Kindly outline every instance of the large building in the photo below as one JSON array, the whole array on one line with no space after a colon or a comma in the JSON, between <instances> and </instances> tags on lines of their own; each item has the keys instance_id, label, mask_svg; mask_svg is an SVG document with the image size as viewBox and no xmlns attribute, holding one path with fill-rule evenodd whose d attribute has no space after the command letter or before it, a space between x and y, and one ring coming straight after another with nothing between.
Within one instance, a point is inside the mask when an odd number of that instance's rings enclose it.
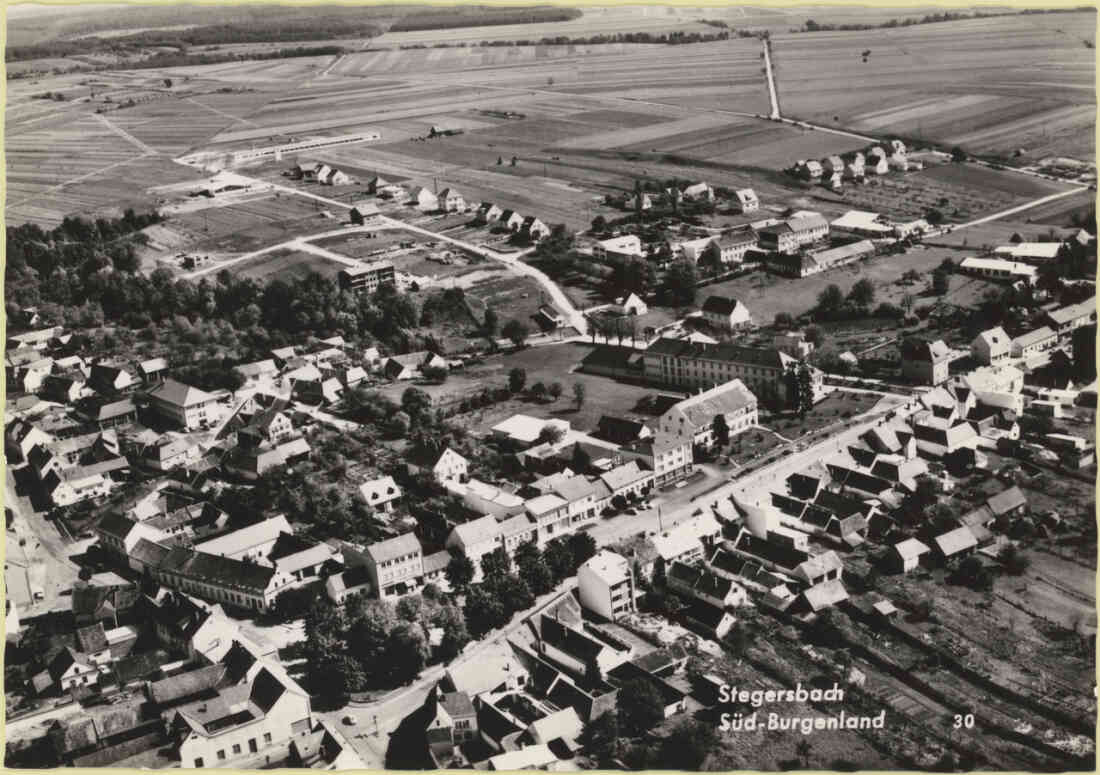
<instances>
[{"instance_id":1,"label":"large building","mask_svg":"<svg viewBox=\"0 0 1100 775\"><path fill-rule=\"evenodd\" d=\"M915 338L910 338L903 341L901 348L902 372L905 377L918 384L936 386L948 380L951 352L942 340L929 342Z\"/></svg>"},{"instance_id":2,"label":"large building","mask_svg":"<svg viewBox=\"0 0 1100 775\"><path fill-rule=\"evenodd\" d=\"M1096 301L1094 296L1086 300L1076 304L1066 306L1047 313L1047 323L1056 333L1060 339L1066 339L1074 329L1096 322Z\"/></svg>"},{"instance_id":3,"label":"large building","mask_svg":"<svg viewBox=\"0 0 1100 775\"><path fill-rule=\"evenodd\" d=\"M338 274L338 279L341 289L352 291L373 293L383 285L393 286L395 282L395 272L392 262L375 262L342 269Z\"/></svg>"},{"instance_id":4,"label":"large building","mask_svg":"<svg viewBox=\"0 0 1100 775\"><path fill-rule=\"evenodd\" d=\"M609 620L615 620L635 610L635 585L629 561L620 555L603 549L579 567L577 575L579 596L582 606Z\"/></svg>"},{"instance_id":5,"label":"large building","mask_svg":"<svg viewBox=\"0 0 1100 775\"><path fill-rule=\"evenodd\" d=\"M610 263L622 263L633 258L642 258L645 254L640 239L635 235L625 235L619 237L603 240L596 243L593 248L593 256L598 260Z\"/></svg>"},{"instance_id":6,"label":"large building","mask_svg":"<svg viewBox=\"0 0 1100 775\"><path fill-rule=\"evenodd\" d=\"M643 352L643 375L647 380L664 385L692 388L709 388L739 378L756 396L786 400L787 395L786 369L799 361L776 348L745 347L731 344L707 344L661 337ZM821 371L810 368L816 392L822 381Z\"/></svg>"},{"instance_id":7,"label":"large building","mask_svg":"<svg viewBox=\"0 0 1100 775\"><path fill-rule=\"evenodd\" d=\"M719 415L723 416L731 436L738 434L758 424L758 409L756 397L748 390L739 378L726 383L685 399L670 407L661 417L659 423L660 431L670 437L696 446L709 447L714 444L714 420Z\"/></svg>"},{"instance_id":8,"label":"large building","mask_svg":"<svg viewBox=\"0 0 1100 775\"><path fill-rule=\"evenodd\" d=\"M371 583L372 593L382 599L401 597L422 584L424 574L423 563L423 554L420 542L413 533L407 533L400 536L370 545L364 554L359 555L366 567ZM354 564L345 550L345 561L349 566Z\"/></svg>"},{"instance_id":9,"label":"large building","mask_svg":"<svg viewBox=\"0 0 1100 775\"><path fill-rule=\"evenodd\" d=\"M214 409L219 401L218 397L194 387L176 381L172 379L168 379L148 392L151 409L165 421L188 430L195 430L215 420Z\"/></svg>"},{"instance_id":10,"label":"large building","mask_svg":"<svg viewBox=\"0 0 1100 775\"><path fill-rule=\"evenodd\" d=\"M1004 260L968 257L958 265L958 272L968 274L992 280L1011 281L1013 282L1022 280L1030 285L1035 283L1037 276L1037 271L1035 267L1024 263Z\"/></svg>"},{"instance_id":11,"label":"large building","mask_svg":"<svg viewBox=\"0 0 1100 775\"><path fill-rule=\"evenodd\" d=\"M1009 358L1012 346L1012 342L1002 327L998 326L994 328L983 331L977 335L971 344L971 353L973 358L982 365L991 365L999 363Z\"/></svg>"}]
</instances>

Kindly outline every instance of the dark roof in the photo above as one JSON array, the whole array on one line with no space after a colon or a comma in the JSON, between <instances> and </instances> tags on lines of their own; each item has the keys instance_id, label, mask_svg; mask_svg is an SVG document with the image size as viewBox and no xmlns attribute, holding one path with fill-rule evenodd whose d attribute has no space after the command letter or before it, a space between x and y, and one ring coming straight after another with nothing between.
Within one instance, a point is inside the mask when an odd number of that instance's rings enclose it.
<instances>
[{"instance_id":1,"label":"dark roof","mask_svg":"<svg viewBox=\"0 0 1100 775\"><path fill-rule=\"evenodd\" d=\"M159 671L161 662L167 660L167 654L159 651L151 651L138 654L132 654L119 660L114 663L114 670L121 687L132 681L145 679Z\"/></svg>"},{"instance_id":2,"label":"dark roof","mask_svg":"<svg viewBox=\"0 0 1100 775\"><path fill-rule=\"evenodd\" d=\"M696 621L713 631L718 628L726 614L725 610L712 605L703 601L696 600L683 611L687 617Z\"/></svg>"},{"instance_id":3,"label":"dark roof","mask_svg":"<svg viewBox=\"0 0 1100 775\"><path fill-rule=\"evenodd\" d=\"M250 698L264 713L268 713L287 688L268 669L263 668L257 674L252 683Z\"/></svg>"},{"instance_id":4,"label":"dark roof","mask_svg":"<svg viewBox=\"0 0 1100 775\"><path fill-rule=\"evenodd\" d=\"M735 311L739 304L738 300L730 298L711 295L705 300L701 308L703 312L722 315L730 315Z\"/></svg>"},{"instance_id":5,"label":"dark roof","mask_svg":"<svg viewBox=\"0 0 1100 775\"><path fill-rule=\"evenodd\" d=\"M776 348L747 347L725 343L713 344L694 342L669 338L660 338L646 350L646 354L664 355L675 357L702 358L712 360L737 362L782 369L783 363L780 351Z\"/></svg>"},{"instance_id":6,"label":"dark roof","mask_svg":"<svg viewBox=\"0 0 1100 775\"><path fill-rule=\"evenodd\" d=\"M221 663L226 669L226 677L230 683L237 683L244 679L248 672L258 659L256 655L238 641L234 641L230 648L222 658Z\"/></svg>"},{"instance_id":7,"label":"dark roof","mask_svg":"<svg viewBox=\"0 0 1100 775\"><path fill-rule=\"evenodd\" d=\"M987 504L992 512L998 516L1027 505L1028 501L1021 489L1017 486L1013 486L991 497L987 500Z\"/></svg>"},{"instance_id":8,"label":"dark roof","mask_svg":"<svg viewBox=\"0 0 1100 775\"><path fill-rule=\"evenodd\" d=\"M859 514L865 517L871 513L873 506L861 500L842 495L826 490L821 490L814 500L814 504L831 512L841 518L845 518L854 514Z\"/></svg>"},{"instance_id":9,"label":"dark roof","mask_svg":"<svg viewBox=\"0 0 1100 775\"><path fill-rule=\"evenodd\" d=\"M452 692L450 693L444 693L439 699L439 703L448 714L452 717L472 716L476 714L476 710L468 694L464 692Z\"/></svg>"},{"instance_id":10,"label":"dark roof","mask_svg":"<svg viewBox=\"0 0 1100 775\"><path fill-rule=\"evenodd\" d=\"M833 465L827 464L831 476L836 483L872 494L878 494L891 489L893 485L889 481L855 470Z\"/></svg>"},{"instance_id":11,"label":"dark roof","mask_svg":"<svg viewBox=\"0 0 1100 775\"><path fill-rule=\"evenodd\" d=\"M645 427L644 423L637 421L609 415L602 415L598 421L597 430L598 436L609 441L623 443L637 439L639 435Z\"/></svg>"},{"instance_id":12,"label":"dark roof","mask_svg":"<svg viewBox=\"0 0 1100 775\"><path fill-rule=\"evenodd\" d=\"M787 480L787 484L793 496L797 498L805 500L813 497L817 494L820 486L820 478L796 472L790 475Z\"/></svg>"},{"instance_id":13,"label":"dark roof","mask_svg":"<svg viewBox=\"0 0 1100 775\"><path fill-rule=\"evenodd\" d=\"M161 564L161 569L181 574L192 578L213 580L220 584L253 590L265 590L275 572L274 568L241 561L177 546L168 553Z\"/></svg>"},{"instance_id":14,"label":"dark roof","mask_svg":"<svg viewBox=\"0 0 1100 775\"><path fill-rule=\"evenodd\" d=\"M540 618L540 635L543 640L555 646L565 652L585 662L595 659L605 648L602 643L543 614Z\"/></svg>"},{"instance_id":15,"label":"dark roof","mask_svg":"<svg viewBox=\"0 0 1100 775\"><path fill-rule=\"evenodd\" d=\"M172 551L167 547L163 546L143 538L139 540L130 553L131 560L137 560L147 567L154 568L159 567L165 558Z\"/></svg>"},{"instance_id":16,"label":"dark roof","mask_svg":"<svg viewBox=\"0 0 1100 775\"><path fill-rule=\"evenodd\" d=\"M221 664L214 664L149 683L149 694L151 701L158 705L177 704L205 693L213 694L226 678L227 668Z\"/></svg>"},{"instance_id":17,"label":"dark roof","mask_svg":"<svg viewBox=\"0 0 1100 775\"><path fill-rule=\"evenodd\" d=\"M608 368L625 369L629 367L629 360L632 356L641 355L639 351L629 347L606 345L597 345L595 349L582 359L581 368L599 367Z\"/></svg>"},{"instance_id":18,"label":"dark roof","mask_svg":"<svg viewBox=\"0 0 1100 775\"><path fill-rule=\"evenodd\" d=\"M131 530L137 523L121 514L114 512L109 512L105 517L101 519L97 526L97 530L107 534L120 540L124 540Z\"/></svg>"}]
</instances>

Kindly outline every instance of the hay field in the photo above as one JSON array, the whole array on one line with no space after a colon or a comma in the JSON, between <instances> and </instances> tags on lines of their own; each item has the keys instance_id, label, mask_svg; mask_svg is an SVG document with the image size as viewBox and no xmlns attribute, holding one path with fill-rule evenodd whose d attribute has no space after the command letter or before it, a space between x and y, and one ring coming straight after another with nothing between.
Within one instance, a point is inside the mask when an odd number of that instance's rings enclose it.
<instances>
[{"instance_id":1,"label":"hay field","mask_svg":"<svg viewBox=\"0 0 1100 775\"><path fill-rule=\"evenodd\" d=\"M1063 155L1094 161L1095 52L1084 44L1094 39L1094 13L1010 17L962 21L869 32L829 32L774 36L773 48L780 102L784 115L844 126L851 130L925 138L946 143L959 143L973 152L1003 153L1025 148L1028 156ZM863 50L871 50L866 63L860 58Z\"/></svg>"}]
</instances>

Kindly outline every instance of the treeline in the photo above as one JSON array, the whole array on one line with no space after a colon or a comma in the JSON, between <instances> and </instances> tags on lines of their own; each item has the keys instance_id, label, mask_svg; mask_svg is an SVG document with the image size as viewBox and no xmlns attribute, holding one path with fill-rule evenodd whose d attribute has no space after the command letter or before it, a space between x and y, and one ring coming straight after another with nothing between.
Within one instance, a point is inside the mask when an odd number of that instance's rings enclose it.
<instances>
[{"instance_id":1,"label":"treeline","mask_svg":"<svg viewBox=\"0 0 1100 775\"><path fill-rule=\"evenodd\" d=\"M979 19L1032 14L1063 13L1096 10L1090 7L1060 9L1032 9L1015 12L975 12L971 13L957 12L946 12L928 14L922 17L913 17L902 19L893 19L877 24L862 24L858 23L836 24L820 23L807 19L802 28L792 28L791 33L829 31L855 31L879 29L887 29L927 24L964 20Z\"/></svg>"},{"instance_id":2,"label":"treeline","mask_svg":"<svg viewBox=\"0 0 1100 775\"><path fill-rule=\"evenodd\" d=\"M59 40L28 46L8 47L5 52L5 60L10 62L44 58L63 58L71 56L108 53L121 55L138 54L152 48L169 47L185 51L188 47L255 43L327 40L355 37L372 37L382 34L382 29L375 24L355 23L335 18L320 18L307 23L256 23L245 26L231 24L211 25L182 30L154 30L116 38L89 37L72 40Z\"/></svg>"},{"instance_id":3,"label":"treeline","mask_svg":"<svg viewBox=\"0 0 1100 775\"><path fill-rule=\"evenodd\" d=\"M580 18L583 14L580 9L543 6L504 9L480 7L460 8L411 14L393 23L388 31L401 32L452 29L470 27L559 22Z\"/></svg>"},{"instance_id":4,"label":"treeline","mask_svg":"<svg viewBox=\"0 0 1100 775\"><path fill-rule=\"evenodd\" d=\"M549 36L538 39L481 41L477 43L460 42L456 43L416 44L408 44L400 46L401 50L452 48L485 47L564 46L611 44L615 43L673 45L709 42L728 40L733 36L731 32L716 33L712 34L696 32L687 33L678 32L656 35L644 32L624 33L604 34L585 37ZM741 31L736 34L741 37L757 37L755 32Z\"/></svg>"}]
</instances>

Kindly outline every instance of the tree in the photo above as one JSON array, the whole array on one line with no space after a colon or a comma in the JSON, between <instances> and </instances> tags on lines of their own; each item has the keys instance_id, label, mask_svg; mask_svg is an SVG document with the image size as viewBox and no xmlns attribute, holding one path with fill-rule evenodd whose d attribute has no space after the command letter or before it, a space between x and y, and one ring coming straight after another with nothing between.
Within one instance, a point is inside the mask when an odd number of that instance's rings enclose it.
<instances>
[{"instance_id":1,"label":"tree","mask_svg":"<svg viewBox=\"0 0 1100 775\"><path fill-rule=\"evenodd\" d=\"M432 404L431 397L424 391L415 387L409 387L402 393L401 402L401 408L408 415L411 420L416 420L417 422L430 411Z\"/></svg>"},{"instance_id":2,"label":"tree","mask_svg":"<svg viewBox=\"0 0 1100 775\"><path fill-rule=\"evenodd\" d=\"M400 411L392 416L386 425L389 435L395 438L404 438L407 434L411 425L411 419L407 413Z\"/></svg>"},{"instance_id":3,"label":"tree","mask_svg":"<svg viewBox=\"0 0 1100 775\"><path fill-rule=\"evenodd\" d=\"M509 390L514 394L519 393L523 390L526 383L527 376L525 370L519 367L515 367L509 371Z\"/></svg>"},{"instance_id":4,"label":"tree","mask_svg":"<svg viewBox=\"0 0 1100 775\"><path fill-rule=\"evenodd\" d=\"M713 725L703 723L693 719L682 721L662 742L659 755L661 767L674 770L700 771L710 751L714 749L718 737Z\"/></svg>"},{"instance_id":5,"label":"tree","mask_svg":"<svg viewBox=\"0 0 1100 775\"><path fill-rule=\"evenodd\" d=\"M547 393L547 387L541 380L531 386L530 391L532 397L541 402L545 397Z\"/></svg>"},{"instance_id":6,"label":"tree","mask_svg":"<svg viewBox=\"0 0 1100 775\"><path fill-rule=\"evenodd\" d=\"M543 550L543 558L554 579L555 583L564 579L570 575L572 571L573 553L562 538L556 538L547 543Z\"/></svg>"},{"instance_id":7,"label":"tree","mask_svg":"<svg viewBox=\"0 0 1100 775\"><path fill-rule=\"evenodd\" d=\"M1030 559L1021 552L1015 544L1008 544L1000 553L999 558L1003 565L1005 571L1011 575L1018 576L1023 575L1030 566Z\"/></svg>"},{"instance_id":8,"label":"tree","mask_svg":"<svg viewBox=\"0 0 1100 775\"><path fill-rule=\"evenodd\" d=\"M972 588L979 591L985 591L991 589L993 585L993 577L982 561L977 556L971 555L962 560L952 577L955 582Z\"/></svg>"},{"instance_id":9,"label":"tree","mask_svg":"<svg viewBox=\"0 0 1100 775\"><path fill-rule=\"evenodd\" d=\"M819 293L817 301L817 310L821 313L826 316L833 314L840 310L844 302L844 295L841 289L835 284L831 284L824 289Z\"/></svg>"},{"instance_id":10,"label":"tree","mask_svg":"<svg viewBox=\"0 0 1100 775\"><path fill-rule=\"evenodd\" d=\"M444 574L452 590L457 594L463 594L471 582L475 574L473 563L465 554L460 553L452 556L445 569Z\"/></svg>"},{"instance_id":11,"label":"tree","mask_svg":"<svg viewBox=\"0 0 1100 775\"><path fill-rule=\"evenodd\" d=\"M163 82L166 88L172 88L173 84L173 82L171 78L164 78Z\"/></svg>"},{"instance_id":12,"label":"tree","mask_svg":"<svg viewBox=\"0 0 1100 775\"><path fill-rule=\"evenodd\" d=\"M673 263L666 272L660 291L660 295L664 304L668 306L689 306L695 302L697 290L696 283L698 279L695 262L687 259L683 259Z\"/></svg>"},{"instance_id":13,"label":"tree","mask_svg":"<svg viewBox=\"0 0 1100 775\"><path fill-rule=\"evenodd\" d=\"M421 622L427 614L427 609L424 599L419 595L407 595L398 600L395 606L395 613L398 619L407 622Z\"/></svg>"},{"instance_id":14,"label":"tree","mask_svg":"<svg viewBox=\"0 0 1100 775\"><path fill-rule=\"evenodd\" d=\"M798 412L800 417L804 417L813 407L814 394L812 376L809 367L806 363L789 363L785 376L788 404Z\"/></svg>"},{"instance_id":15,"label":"tree","mask_svg":"<svg viewBox=\"0 0 1100 775\"><path fill-rule=\"evenodd\" d=\"M862 278L853 285L848 294L848 300L859 307L866 308L870 306L874 301L875 295L875 287L873 282L867 278Z\"/></svg>"},{"instance_id":16,"label":"tree","mask_svg":"<svg viewBox=\"0 0 1100 775\"><path fill-rule=\"evenodd\" d=\"M540 431L538 438L539 443L548 443L553 445L559 443L566 433L558 426L546 424Z\"/></svg>"},{"instance_id":17,"label":"tree","mask_svg":"<svg viewBox=\"0 0 1100 775\"><path fill-rule=\"evenodd\" d=\"M941 269L936 269L932 275L932 290L935 296L943 296L947 294L950 284L950 278L948 273Z\"/></svg>"},{"instance_id":18,"label":"tree","mask_svg":"<svg viewBox=\"0 0 1100 775\"><path fill-rule=\"evenodd\" d=\"M360 662L367 674L368 678L376 679L380 677L385 661L384 657L389 635L397 623L395 611L389 603L360 595L348 599L345 604L345 617L348 622L346 633L346 642L354 644L353 654Z\"/></svg>"},{"instance_id":19,"label":"tree","mask_svg":"<svg viewBox=\"0 0 1100 775\"><path fill-rule=\"evenodd\" d=\"M497 312L492 307L487 307L484 317L483 328L484 335L493 339L497 335L499 328L499 320Z\"/></svg>"},{"instance_id":20,"label":"tree","mask_svg":"<svg viewBox=\"0 0 1100 775\"><path fill-rule=\"evenodd\" d=\"M724 414L720 412L714 415L712 423L712 431L715 443L719 449L724 448L728 445L730 436L728 423Z\"/></svg>"},{"instance_id":21,"label":"tree","mask_svg":"<svg viewBox=\"0 0 1100 775\"><path fill-rule=\"evenodd\" d=\"M552 400L557 401L563 393L564 389L562 383L558 381L553 381L548 387L548 392Z\"/></svg>"},{"instance_id":22,"label":"tree","mask_svg":"<svg viewBox=\"0 0 1100 775\"><path fill-rule=\"evenodd\" d=\"M586 394L586 388L583 382L576 382L573 386L573 393L576 406L578 411L582 408L585 402Z\"/></svg>"},{"instance_id":23,"label":"tree","mask_svg":"<svg viewBox=\"0 0 1100 775\"><path fill-rule=\"evenodd\" d=\"M352 208L350 215L350 222L354 225L364 225L364 220L363 216L358 208Z\"/></svg>"},{"instance_id":24,"label":"tree","mask_svg":"<svg viewBox=\"0 0 1100 775\"><path fill-rule=\"evenodd\" d=\"M390 632L385 649L385 664L389 667L392 680L398 684L405 684L415 679L424 668L430 655L430 648L423 628L419 623L409 622L401 622Z\"/></svg>"},{"instance_id":25,"label":"tree","mask_svg":"<svg viewBox=\"0 0 1100 775\"><path fill-rule=\"evenodd\" d=\"M507 322L502 329L502 334L511 341L518 348L523 346L526 340L528 333L528 329L523 323L518 320L512 319Z\"/></svg>"},{"instance_id":26,"label":"tree","mask_svg":"<svg viewBox=\"0 0 1100 775\"><path fill-rule=\"evenodd\" d=\"M606 218L602 215L598 215L593 218L591 225L591 231L595 234L603 234L607 228L607 223Z\"/></svg>"},{"instance_id":27,"label":"tree","mask_svg":"<svg viewBox=\"0 0 1100 775\"><path fill-rule=\"evenodd\" d=\"M508 574L511 569L511 560L506 550L502 547L498 547L492 551L487 553L481 557L480 563L483 577L487 579L502 577Z\"/></svg>"},{"instance_id":28,"label":"tree","mask_svg":"<svg viewBox=\"0 0 1100 775\"><path fill-rule=\"evenodd\" d=\"M78 573L78 579L82 581L90 581L94 574L93 569L89 566L82 566Z\"/></svg>"},{"instance_id":29,"label":"tree","mask_svg":"<svg viewBox=\"0 0 1100 775\"><path fill-rule=\"evenodd\" d=\"M567 541L572 557L572 568L574 572L581 565L596 554L597 548L595 540L588 532L577 532L572 534L568 537Z\"/></svg>"},{"instance_id":30,"label":"tree","mask_svg":"<svg viewBox=\"0 0 1100 775\"><path fill-rule=\"evenodd\" d=\"M1036 414L1023 414L1018 419L1020 430L1023 434L1031 436L1044 436L1054 431L1054 426L1052 418L1046 415Z\"/></svg>"},{"instance_id":31,"label":"tree","mask_svg":"<svg viewBox=\"0 0 1100 775\"><path fill-rule=\"evenodd\" d=\"M531 543L517 549L515 561L519 577L523 580L534 595L541 595L553 589L555 582L552 574L542 555L535 544Z\"/></svg>"},{"instance_id":32,"label":"tree","mask_svg":"<svg viewBox=\"0 0 1100 775\"><path fill-rule=\"evenodd\" d=\"M431 624L442 629L443 633L439 648L439 656L445 661L453 658L459 654L470 640L470 636L463 613L457 606L447 605L439 608L433 616Z\"/></svg>"},{"instance_id":33,"label":"tree","mask_svg":"<svg viewBox=\"0 0 1100 775\"><path fill-rule=\"evenodd\" d=\"M477 585L470 588L466 596L464 613L468 629L471 636L479 639L492 630L502 625L508 621L510 615L501 599L484 585Z\"/></svg>"},{"instance_id":34,"label":"tree","mask_svg":"<svg viewBox=\"0 0 1100 775\"><path fill-rule=\"evenodd\" d=\"M904 310L907 316L911 315L915 300L913 294L905 293L901 299L901 306Z\"/></svg>"},{"instance_id":35,"label":"tree","mask_svg":"<svg viewBox=\"0 0 1100 775\"><path fill-rule=\"evenodd\" d=\"M272 614L282 622L290 622L305 617L320 601L319 588L315 586L304 586L295 588L286 589L278 595L272 608Z\"/></svg>"},{"instance_id":36,"label":"tree","mask_svg":"<svg viewBox=\"0 0 1100 775\"><path fill-rule=\"evenodd\" d=\"M819 348L824 344L825 337L823 332L819 327L811 325L806 328L804 333L805 341Z\"/></svg>"},{"instance_id":37,"label":"tree","mask_svg":"<svg viewBox=\"0 0 1100 775\"><path fill-rule=\"evenodd\" d=\"M576 474L586 474L591 470L592 466L591 456L587 452L580 443L574 444L569 466Z\"/></svg>"},{"instance_id":38,"label":"tree","mask_svg":"<svg viewBox=\"0 0 1100 775\"><path fill-rule=\"evenodd\" d=\"M790 329L794 323L793 317L788 313L777 313L774 318L773 326L777 329L782 330Z\"/></svg>"},{"instance_id":39,"label":"tree","mask_svg":"<svg viewBox=\"0 0 1100 775\"><path fill-rule=\"evenodd\" d=\"M619 691L617 705L620 725L628 734L636 736L647 732L664 720L664 701L650 680L634 679L623 684Z\"/></svg>"},{"instance_id":40,"label":"tree","mask_svg":"<svg viewBox=\"0 0 1100 775\"><path fill-rule=\"evenodd\" d=\"M603 713L585 725L578 740L588 754L593 757L601 768L608 768L614 760L619 758L622 750L621 731L617 712L613 709Z\"/></svg>"},{"instance_id":41,"label":"tree","mask_svg":"<svg viewBox=\"0 0 1100 775\"><path fill-rule=\"evenodd\" d=\"M953 162L958 163L965 162L968 157L965 151L959 146L954 146L951 150L951 158Z\"/></svg>"}]
</instances>

